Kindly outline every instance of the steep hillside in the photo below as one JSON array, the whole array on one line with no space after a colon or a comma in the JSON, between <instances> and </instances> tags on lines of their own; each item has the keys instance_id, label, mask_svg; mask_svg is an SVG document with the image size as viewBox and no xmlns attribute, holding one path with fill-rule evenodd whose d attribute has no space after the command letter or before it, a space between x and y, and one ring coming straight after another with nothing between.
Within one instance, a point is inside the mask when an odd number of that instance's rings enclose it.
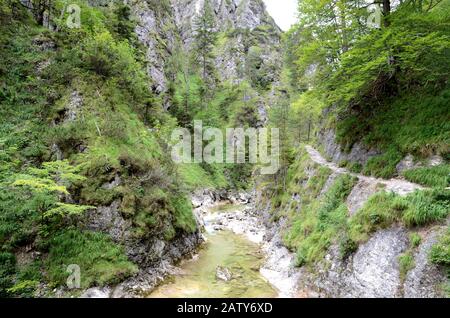
<instances>
[{"instance_id":1,"label":"steep hillside","mask_svg":"<svg viewBox=\"0 0 450 318\"><path fill-rule=\"evenodd\" d=\"M333 297L436 297L448 295L448 224L450 209L449 121L450 109L448 84L450 53L448 25L449 1L402 2L383 1L377 26L372 24L376 13L366 12L356 2L302 1L299 6L300 20L284 37L286 78L283 83L290 95L289 119L275 119L273 125L287 124L289 130L286 147L292 152L285 153L285 173L259 183L263 199L260 206L270 223L281 232L282 242L296 254L301 273L300 284L313 295ZM337 14L342 18L329 20Z\"/></svg>"}]
</instances>

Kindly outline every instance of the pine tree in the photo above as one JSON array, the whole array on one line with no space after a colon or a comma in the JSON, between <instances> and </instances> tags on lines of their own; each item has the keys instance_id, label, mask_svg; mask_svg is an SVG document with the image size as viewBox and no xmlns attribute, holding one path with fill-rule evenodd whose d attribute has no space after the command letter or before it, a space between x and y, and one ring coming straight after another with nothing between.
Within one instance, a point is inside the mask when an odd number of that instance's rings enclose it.
<instances>
[{"instance_id":1,"label":"pine tree","mask_svg":"<svg viewBox=\"0 0 450 318\"><path fill-rule=\"evenodd\" d=\"M210 0L205 0L204 4L198 16L194 20L194 25L195 37L194 48L196 55L196 59L200 64L202 68L202 76L204 83L208 82L208 78L214 73L214 57L213 50L217 37L214 13Z\"/></svg>"}]
</instances>

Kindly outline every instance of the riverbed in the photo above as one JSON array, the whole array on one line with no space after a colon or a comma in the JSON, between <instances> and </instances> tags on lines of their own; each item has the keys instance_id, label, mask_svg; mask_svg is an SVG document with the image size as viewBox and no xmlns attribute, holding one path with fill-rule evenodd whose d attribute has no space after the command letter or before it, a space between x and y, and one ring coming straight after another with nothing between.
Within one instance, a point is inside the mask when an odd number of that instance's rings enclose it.
<instances>
[{"instance_id":1,"label":"riverbed","mask_svg":"<svg viewBox=\"0 0 450 318\"><path fill-rule=\"evenodd\" d=\"M264 240L265 229L259 223L256 217L248 211L252 210L246 205L237 205L219 204L207 209L201 216L205 232L205 242L198 252L193 258L180 263L178 273L169 277L146 297L171 298L206 298L210 297L225 298L253 298L290 297L295 285L297 277L291 273L291 260L287 251L275 249L275 245Z\"/></svg>"}]
</instances>

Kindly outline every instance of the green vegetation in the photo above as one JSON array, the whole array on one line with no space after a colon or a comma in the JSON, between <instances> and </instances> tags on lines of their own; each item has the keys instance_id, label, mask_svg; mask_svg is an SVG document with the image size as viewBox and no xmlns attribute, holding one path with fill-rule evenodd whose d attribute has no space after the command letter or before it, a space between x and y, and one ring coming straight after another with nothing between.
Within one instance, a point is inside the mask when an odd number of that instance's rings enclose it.
<instances>
[{"instance_id":1,"label":"green vegetation","mask_svg":"<svg viewBox=\"0 0 450 318\"><path fill-rule=\"evenodd\" d=\"M350 217L346 204L347 197L356 183L356 179L346 174L338 176L324 191L324 187L330 176L331 171L312 162L304 149L300 148L299 152L295 156L295 160L288 170L286 180L286 188L268 187L265 183L266 191L272 191L271 202L275 220L281 216L287 217L289 226L284 233L284 241L286 245L297 253L297 262L299 266L315 264L322 261L328 250L333 245L337 246L343 260L355 252L360 244L366 242L374 232L391 226L396 223L402 223L411 229L444 221L450 214L450 191L445 189L433 189L414 192L406 196L401 196L383 191L374 194L357 213ZM422 239L418 233L412 232L410 236L410 249L403 255L399 259L403 279L408 271L413 265L412 254L421 243Z\"/></svg>"},{"instance_id":2,"label":"green vegetation","mask_svg":"<svg viewBox=\"0 0 450 318\"><path fill-rule=\"evenodd\" d=\"M354 144L361 141L367 148L380 150L381 154L370 159L363 168L352 163L343 163L353 171L384 178L389 178L397 174L396 165L409 153L422 160L436 153L448 158L450 129L448 118L449 90L447 79L450 73L449 62L449 1L403 1L398 5L393 5L393 1L380 2L380 25L372 26L375 14L367 9L367 5L357 1L319 1L308 0L299 2L300 17L298 23L284 37L285 52L285 77L283 82L291 97L290 117L297 119L291 125L296 132L290 133L305 140L307 135L313 135L324 126L335 130L338 143L344 151L350 151ZM412 172L405 172L405 177L430 187L448 187L448 170L446 165L440 168L425 168Z\"/></svg>"},{"instance_id":3,"label":"green vegetation","mask_svg":"<svg viewBox=\"0 0 450 318\"><path fill-rule=\"evenodd\" d=\"M411 233L409 237L409 239L410 243L413 248L417 248L421 243L422 241L422 237L417 233Z\"/></svg>"},{"instance_id":4,"label":"green vegetation","mask_svg":"<svg viewBox=\"0 0 450 318\"><path fill-rule=\"evenodd\" d=\"M176 168L170 160L167 141L170 132L177 122L164 112L160 100L148 88L149 80L142 60L144 55L134 33L135 22L131 20L128 7L118 4L107 7L92 7L85 1L74 1L81 6L81 28L68 28L65 23L67 15L51 21L56 25L53 31L46 28L15 0L8 0L1 5L0 66L0 161L0 260L2 267L0 274L0 295L5 296L31 296L40 282L54 287L64 284L68 275L64 266L77 263L82 269L82 287L115 283L135 273L137 267L128 260L123 249L103 234L80 230L86 211L118 201L121 215L132 222L131 232L136 239L157 235L171 240L182 233L196 231L196 225L184 182L175 178ZM19 266L14 255L25 246L30 246L42 255L29 266ZM53 16L59 16L65 1L53 1L47 5Z\"/></svg>"},{"instance_id":5,"label":"green vegetation","mask_svg":"<svg viewBox=\"0 0 450 318\"><path fill-rule=\"evenodd\" d=\"M311 265L322 260L332 243L340 243L342 256L346 257L354 248L350 242L337 241L346 230L348 213L345 201L352 188L356 183L356 179L348 175L341 175L336 178L326 193L321 194L323 188L331 173L328 168L320 167L310 161L305 150L301 149L294 164L290 168L287 174L287 191L280 189L273 189L280 192L272 199L272 208L282 211L286 211L291 226L284 234L284 242L290 248L297 252L297 265ZM292 204L292 196L297 196L297 204ZM307 175L306 171L313 171L311 175Z\"/></svg>"},{"instance_id":6,"label":"green vegetation","mask_svg":"<svg viewBox=\"0 0 450 318\"><path fill-rule=\"evenodd\" d=\"M80 267L81 287L86 288L93 286L102 286L108 284L118 283L133 274L137 272L137 266L130 262L124 254L123 249L111 240L109 237L102 233L84 232L74 229L60 232L47 242L49 253L45 265L46 271L50 281L56 285L64 285L67 279L67 266L71 264L76 264Z\"/></svg>"},{"instance_id":7,"label":"green vegetation","mask_svg":"<svg viewBox=\"0 0 450 318\"><path fill-rule=\"evenodd\" d=\"M416 226L422 226L443 220L449 215L450 209L450 192L447 190L427 190L423 191L417 191L404 197L401 197L392 193L380 192L372 196L356 215L349 220L350 230L350 237L356 242L363 242L367 240L370 234L381 228L385 228L396 222L402 222L407 226L411 227Z\"/></svg>"},{"instance_id":8,"label":"green vegetation","mask_svg":"<svg viewBox=\"0 0 450 318\"><path fill-rule=\"evenodd\" d=\"M430 257L431 261L435 264L446 266L448 269L450 265L450 228L449 228L440 239L437 244L435 244L432 248L430 253Z\"/></svg>"},{"instance_id":9,"label":"green vegetation","mask_svg":"<svg viewBox=\"0 0 450 318\"><path fill-rule=\"evenodd\" d=\"M294 248L297 252L297 264L300 266L307 264L311 264L323 260L327 250L345 228L348 212L345 202L346 198L355 184L355 179L347 175L342 175L337 178L323 199L315 199L307 205L302 207L302 213L296 217L292 224L292 227L285 237L285 241L289 247ZM348 253L348 244L342 244L342 256Z\"/></svg>"},{"instance_id":10,"label":"green vegetation","mask_svg":"<svg viewBox=\"0 0 450 318\"><path fill-rule=\"evenodd\" d=\"M367 163L362 170L363 173L369 175L382 178L388 178L396 174L396 166L402 158L402 156L399 152L394 149L391 149L381 155L373 157L374 158L369 159Z\"/></svg>"},{"instance_id":11,"label":"green vegetation","mask_svg":"<svg viewBox=\"0 0 450 318\"><path fill-rule=\"evenodd\" d=\"M404 281L408 272L415 267L414 260L412 253L409 251L399 256L399 260L398 258L400 269L400 277L401 281Z\"/></svg>"},{"instance_id":12,"label":"green vegetation","mask_svg":"<svg viewBox=\"0 0 450 318\"><path fill-rule=\"evenodd\" d=\"M441 236L436 244L432 248L429 255L431 262L435 264L443 267L447 272L447 282L443 284L442 289L446 296L449 297L450 295L450 228L448 228L446 232Z\"/></svg>"},{"instance_id":13,"label":"green vegetation","mask_svg":"<svg viewBox=\"0 0 450 318\"><path fill-rule=\"evenodd\" d=\"M420 184L424 186L433 187L438 187L445 188L450 186L450 165L445 164L432 167L424 167L411 170L404 171L403 176L408 180Z\"/></svg>"}]
</instances>

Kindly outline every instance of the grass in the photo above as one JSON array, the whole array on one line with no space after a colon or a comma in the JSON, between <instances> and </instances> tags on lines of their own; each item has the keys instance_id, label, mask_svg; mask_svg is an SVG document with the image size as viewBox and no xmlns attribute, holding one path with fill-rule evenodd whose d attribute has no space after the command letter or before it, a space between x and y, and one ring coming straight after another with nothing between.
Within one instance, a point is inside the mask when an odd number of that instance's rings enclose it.
<instances>
[{"instance_id":1,"label":"grass","mask_svg":"<svg viewBox=\"0 0 450 318\"><path fill-rule=\"evenodd\" d=\"M406 278L408 272L415 267L414 258L411 251L409 251L400 255L398 259L399 262L400 278L401 281L404 282Z\"/></svg>"},{"instance_id":2,"label":"grass","mask_svg":"<svg viewBox=\"0 0 450 318\"><path fill-rule=\"evenodd\" d=\"M401 197L393 193L381 192L377 193L370 198L357 214L352 217L349 221L349 234L352 240L359 243L364 242L369 238L369 235L379 229L386 228L396 222L401 222L409 227L422 226L443 220L450 214L450 190L425 190L413 192L405 197Z\"/></svg>"},{"instance_id":3,"label":"grass","mask_svg":"<svg viewBox=\"0 0 450 318\"><path fill-rule=\"evenodd\" d=\"M401 198L392 193L382 192L373 195L366 203L349 221L349 235L352 240L359 243L368 240L370 234L381 228L386 228L399 219L402 213L407 207L405 201Z\"/></svg>"},{"instance_id":4,"label":"grass","mask_svg":"<svg viewBox=\"0 0 450 318\"><path fill-rule=\"evenodd\" d=\"M350 115L338 122L336 127L338 140L342 145L351 145L360 139L368 146L374 147L388 154L376 160L383 161L390 164L389 168L382 172L386 175L394 171L392 168L393 164L398 158L410 153L424 159L433 154L447 155L449 151L448 141L450 137L450 124L448 120L448 102L450 98L450 89L447 87L438 92L429 92L427 87L423 87L413 94L409 90L403 95L393 98L387 98L381 105L377 104L375 110L368 107L364 108L359 114ZM383 170L381 166L377 166L374 161L368 169L377 168Z\"/></svg>"},{"instance_id":5,"label":"grass","mask_svg":"<svg viewBox=\"0 0 450 318\"><path fill-rule=\"evenodd\" d=\"M340 175L334 182L323 198L309 197L310 202L303 206L301 213L292 216L292 225L284 237L285 244L297 252L297 266L310 265L322 260L330 245L337 240L338 234L345 230L348 211L345 202L346 198L355 184L356 179L348 175ZM315 191L316 196L319 191Z\"/></svg>"},{"instance_id":6,"label":"grass","mask_svg":"<svg viewBox=\"0 0 450 318\"><path fill-rule=\"evenodd\" d=\"M402 154L393 148L391 148L381 155L370 158L365 165L362 170L362 174L388 179L396 174L396 167L403 157Z\"/></svg>"},{"instance_id":7,"label":"grass","mask_svg":"<svg viewBox=\"0 0 450 318\"><path fill-rule=\"evenodd\" d=\"M402 220L408 226L421 226L445 219L450 214L450 190L431 190L429 191L417 191L407 196L406 200L408 201L409 208L404 212Z\"/></svg>"},{"instance_id":8,"label":"grass","mask_svg":"<svg viewBox=\"0 0 450 318\"><path fill-rule=\"evenodd\" d=\"M409 240L412 248L416 248L420 245L422 241L422 237L417 233L411 233L409 236Z\"/></svg>"},{"instance_id":9,"label":"grass","mask_svg":"<svg viewBox=\"0 0 450 318\"><path fill-rule=\"evenodd\" d=\"M450 226L446 232L442 235L438 241L431 249L429 254L429 258L432 263L443 267L447 272L447 282L443 283L441 287L446 297L450 297Z\"/></svg>"},{"instance_id":10,"label":"grass","mask_svg":"<svg viewBox=\"0 0 450 318\"><path fill-rule=\"evenodd\" d=\"M450 164L445 164L432 167L425 167L409 170L403 172L403 176L408 180L412 182L420 184L424 186L445 188L450 186Z\"/></svg>"},{"instance_id":11,"label":"grass","mask_svg":"<svg viewBox=\"0 0 450 318\"><path fill-rule=\"evenodd\" d=\"M224 188L228 186L228 182L222 172L218 171L214 173L214 175L209 174L198 164L182 164L178 165L178 171L182 179L188 190L193 190L203 188Z\"/></svg>"},{"instance_id":12,"label":"grass","mask_svg":"<svg viewBox=\"0 0 450 318\"><path fill-rule=\"evenodd\" d=\"M81 284L82 288L88 288L92 286L101 286L109 284L117 283L137 272L137 266L130 262L124 253L123 248L112 241L109 237L102 233L83 231L73 229L71 230L66 230L57 235L50 240L48 245L49 249L48 257L45 263L49 281L55 285L64 285L68 277L67 266L71 264L75 264L79 266L81 270Z\"/></svg>"},{"instance_id":13,"label":"grass","mask_svg":"<svg viewBox=\"0 0 450 318\"><path fill-rule=\"evenodd\" d=\"M431 262L438 265L445 266L448 268L450 267L450 228L448 228L446 232L432 248L429 255Z\"/></svg>"},{"instance_id":14,"label":"grass","mask_svg":"<svg viewBox=\"0 0 450 318\"><path fill-rule=\"evenodd\" d=\"M450 96L450 90L446 88L437 93L431 93L425 88L414 94L409 91L403 96L385 100L381 106L377 102L376 110L369 107L363 110L360 114L348 116L336 123L336 133L338 141L348 149L351 145L360 140L369 147L378 149L384 153L370 159L363 168L364 174L385 178L389 178L396 175L395 167L400 160L408 154L412 154L419 158L424 159L433 154L439 154L445 156L449 154L450 124L448 120L447 107ZM427 169L419 169L417 173L411 172L404 176L427 186L443 186L444 182L448 185L448 173L444 175L447 168L429 169L434 176L427 175Z\"/></svg>"}]
</instances>

